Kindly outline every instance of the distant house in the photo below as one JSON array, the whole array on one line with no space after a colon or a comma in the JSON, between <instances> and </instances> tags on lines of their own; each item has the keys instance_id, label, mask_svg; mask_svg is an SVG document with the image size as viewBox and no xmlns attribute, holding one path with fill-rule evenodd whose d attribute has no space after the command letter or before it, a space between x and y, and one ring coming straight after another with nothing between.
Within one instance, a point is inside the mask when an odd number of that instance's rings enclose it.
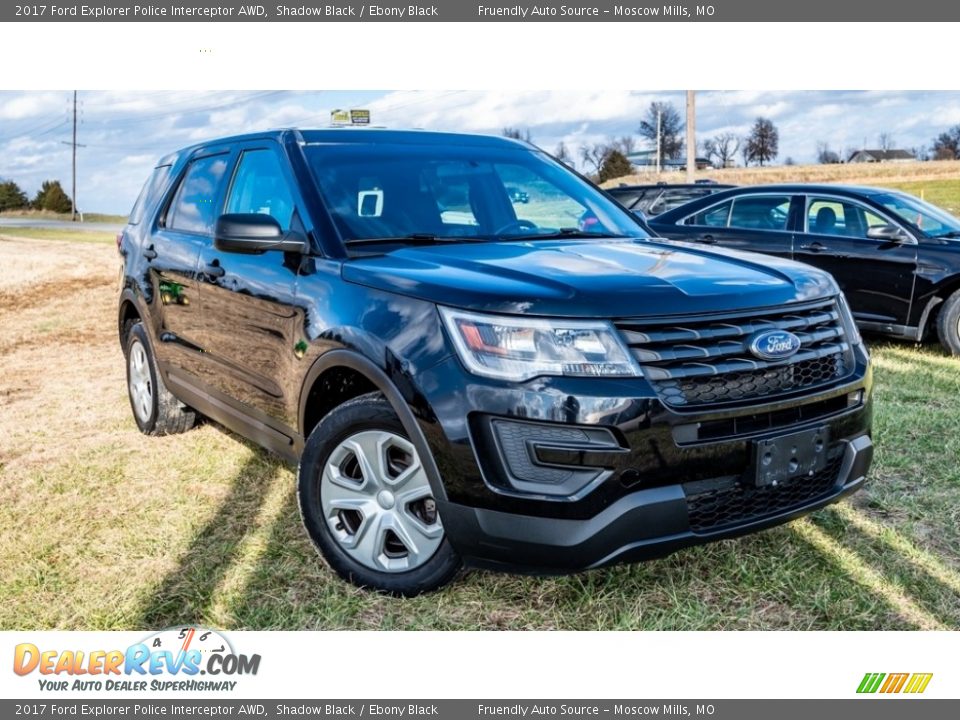
<instances>
[{"instance_id":1,"label":"distant house","mask_svg":"<svg viewBox=\"0 0 960 720\"><path fill-rule=\"evenodd\" d=\"M909 151L900 149L889 150L873 149L864 149L853 152L847 161L849 163L862 163L907 162L917 160L915 154Z\"/></svg>"},{"instance_id":2,"label":"distant house","mask_svg":"<svg viewBox=\"0 0 960 720\"><path fill-rule=\"evenodd\" d=\"M627 158L633 165L642 170L648 170L656 167L656 150L642 150L628 154ZM672 159L662 158L660 164L661 169L665 171L682 171L686 169L686 159ZM700 157L695 157L695 163L696 169L700 170L712 168L712 163L708 158Z\"/></svg>"}]
</instances>

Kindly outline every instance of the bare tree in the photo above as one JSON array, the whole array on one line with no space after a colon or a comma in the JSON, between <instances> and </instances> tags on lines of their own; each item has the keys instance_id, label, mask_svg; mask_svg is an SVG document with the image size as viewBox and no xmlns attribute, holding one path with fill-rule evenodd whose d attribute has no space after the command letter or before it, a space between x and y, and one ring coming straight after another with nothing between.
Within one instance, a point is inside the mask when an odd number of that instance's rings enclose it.
<instances>
[{"instance_id":1,"label":"bare tree","mask_svg":"<svg viewBox=\"0 0 960 720\"><path fill-rule=\"evenodd\" d=\"M823 164L836 164L840 163L840 158L838 154L829 147L829 143L825 141L818 141L816 148L816 155L818 163Z\"/></svg>"},{"instance_id":2,"label":"bare tree","mask_svg":"<svg viewBox=\"0 0 960 720\"><path fill-rule=\"evenodd\" d=\"M751 159L750 149L748 140L750 139L745 137L741 143L740 150L743 163L744 167L748 167Z\"/></svg>"},{"instance_id":3,"label":"bare tree","mask_svg":"<svg viewBox=\"0 0 960 720\"><path fill-rule=\"evenodd\" d=\"M573 161L564 142L560 141L554 152L554 157L561 162L567 165L572 165Z\"/></svg>"},{"instance_id":4,"label":"bare tree","mask_svg":"<svg viewBox=\"0 0 960 720\"><path fill-rule=\"evenodd\" d=\"M683 139L684 123L679 112L672 103L654 101L649 107L646 118L641 121L638 130L640 136L650 141L656 147L659 123L660 151L661 159L675 159L680 157L684 144Z\"/></svg>"},{"instance_id":5,"label":"bare tree","mask_svg":"<svg viewBox=\"0 0 960 720\"><path fill-rule=\"evenodd\" d=\"M932 149L933 157L938 160L947 160L960 159L960 124L959 124L942 133L933 140Z\"/></svg>"},{"instance_id":6,"label":"bare tree","mask_svg":"<svg viewBox=\"0 0 960 720\"><path fill-rule=\"evenodd\" d=\"M884 151L888 151L894 149L895 143L893 136L887 132L881 132L878 137L879 148Z\"/></svg>"},{"instance_id":7,"label":"bare tree","mask_svg":"<svg viewBox=\"0 0 960 720\"><path fill-rule=\"evenodd\" d=\"M625 156L628 156L634 152L636 148L636 141L634 137L629 135L625 135L614 141L611 145L614 147Z\"/></svg>"},{"instance_id":8,"label":"bare tree","mask_svg":"<svg viewBox=\"0 0 960 720\"><path fill-rule=\"evenodd\" d=\"M611 150L610 145L603 143L596 143L592 145L584 145L580 147L580 157L584 164L593 170L593 174L598 176L602 167L604 162Z\"/></svg>"},{"instance_id":9,"label":"bare tree","mask_svg":"<svg viewBox=\"0 0 960 720\"><path fill-rule=\"evenodd\" d=\"M529 129L523 130L519 128L509 127L505 127L502 131L503 137L524 141L530 143L532 142L532 137Z\"/></svg>"},{"instance_id":10,"label":"bare tree","mask_svg":"<svg viewBox=\"0 0 960 720\"><path fill-rule=\"evenodd\" d=\"M761 167L767 162L771 161L778 155L779 137L779 132L771 120L761 117L756 120L747 141L747 146L750 159L758 162Z\"/></svg>"},{"instance_id":11,"label":"bare tree","mask_svg":"<svg viewBox=\"0 0 960 720\"><path fill-rule=\"evenodd\" d=\"M704 153L708 159L712 161L715 167L721 168L729 166L734 159L740 147L740 140L733 132L726 132L705 140L703 144Z\"/></svg>"}]
</instances>

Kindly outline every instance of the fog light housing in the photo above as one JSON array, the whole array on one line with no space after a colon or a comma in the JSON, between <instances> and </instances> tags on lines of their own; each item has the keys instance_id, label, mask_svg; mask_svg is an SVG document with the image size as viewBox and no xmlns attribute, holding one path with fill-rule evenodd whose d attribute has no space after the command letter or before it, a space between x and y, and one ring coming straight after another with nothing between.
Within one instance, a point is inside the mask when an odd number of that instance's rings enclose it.
<instances>
[{"instance_id":1,"label":"fog light housing","mask_svg":"<svg viewBox=\"0 0 960 720\"><path fill-rule=\"evenodd\" d=\"M483 417L474 426L478 455L486 481L500 491L548 499L578 500L610 477L621 457L627 453L611 431L605 428L564 425L559 423L541 423L499 418Z\"/></svg>"}]
</instances>

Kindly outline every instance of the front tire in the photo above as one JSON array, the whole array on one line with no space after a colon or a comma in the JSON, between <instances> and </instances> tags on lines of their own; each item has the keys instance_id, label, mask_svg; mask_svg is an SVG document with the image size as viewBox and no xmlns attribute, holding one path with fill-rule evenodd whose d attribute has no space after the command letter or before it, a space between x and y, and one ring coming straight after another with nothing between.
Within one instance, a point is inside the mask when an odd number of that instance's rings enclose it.
<instances>
[{"instance_id":1,"label":"front tire","mask_svg":"<svg viewBox=\"0 0 960 720\"><path fill-rule=\"evenodd\" d=\"M960 356L960 291L956 291L942 304L937 320L937 330L939 339L944 348L954 356Z\"/></svg>"},{"instance_id":2,"label":"front tire","mask_svg":"<svg viewBox=\"0 0 960 720\"><path fill-rule=\"evenodd\" d=\"M358 586L409 597L441 588L457 575L462 561L447 540L423 463L389 402L379 393L369 393L348 401L328 414L311 432L302 455L298 473L298 500L307 532L328 564L344 579Z\"/></svg>"},{"instance_id":3,"label":"front tire","mask_svg":"<svg viewBox=\"0 0 960 720\"><path fill-rule=\"evenodd\" d=\"M128 394L135 421L140 431L148 435L156 436L182 433L194 426L197 419L196 412L183 404L167 390L159 373L151 346L142 322L135 322L127 330L125 347Z\"/></svg>"}]
</instances>

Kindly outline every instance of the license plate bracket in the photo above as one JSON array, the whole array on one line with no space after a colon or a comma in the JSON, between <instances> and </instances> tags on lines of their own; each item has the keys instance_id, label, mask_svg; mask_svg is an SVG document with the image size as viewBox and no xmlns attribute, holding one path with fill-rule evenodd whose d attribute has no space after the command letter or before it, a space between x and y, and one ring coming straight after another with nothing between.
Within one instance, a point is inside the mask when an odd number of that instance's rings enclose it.
<instances>
[{"instance_id":1,"label":"license plate bracket","mask_svg":"<svg viewBox=\"0 0 960 720\"><path fill-rule=\"evenodd\" d=\"M829 431L826 426L780 436L758 440L753 443L753 481L755 486L759 488L775 486L784 481L801 476L813 476L826 466L829 443Z\"/></svg>"}]
</instances>

